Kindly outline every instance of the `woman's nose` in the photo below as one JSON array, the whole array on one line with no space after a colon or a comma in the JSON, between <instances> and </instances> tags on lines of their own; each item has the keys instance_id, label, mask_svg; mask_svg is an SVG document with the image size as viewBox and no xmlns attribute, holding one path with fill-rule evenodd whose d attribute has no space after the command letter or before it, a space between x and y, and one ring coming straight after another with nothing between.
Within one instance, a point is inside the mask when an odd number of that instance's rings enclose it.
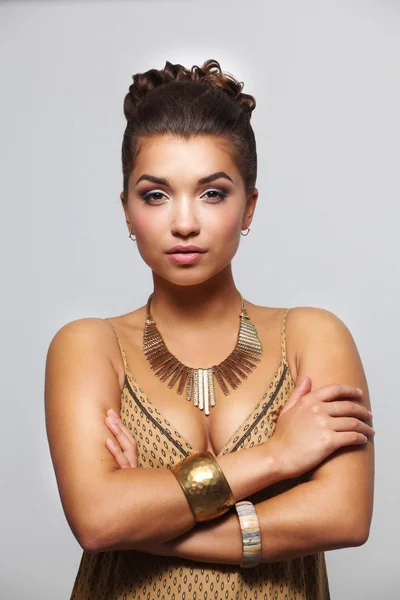
<instances>
[{"instance_id":1,"label":"woman's nose","mask_svg":"<svg viewBox=\"0 0 400 600\"><path fill-rule=\"evenodd\" d=\"M173 234L184 236L188 236L192 234L198 234L200 230L200 226L197 218L195 202L193 199L187 197L174 201L174 208L172 218L171 229Z\"/></svg>"}]
</instances>

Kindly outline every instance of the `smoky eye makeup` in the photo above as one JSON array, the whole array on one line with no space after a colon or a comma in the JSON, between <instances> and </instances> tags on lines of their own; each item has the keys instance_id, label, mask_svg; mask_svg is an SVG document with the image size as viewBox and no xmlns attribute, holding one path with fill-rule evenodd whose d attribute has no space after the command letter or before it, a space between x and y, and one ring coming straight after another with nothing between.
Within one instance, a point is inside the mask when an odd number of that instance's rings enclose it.
<instances>
[{"instance_id":1,"label":"smoky eye makeup","mask_svg":"<svg viewBox=\"0 0 400 600\"><path fill-rule=\"evenodd\" d=\"M222 188L211 188L206 190L202 193L200 197L205 199L211 203L216 203L220 202L225 199L229 192L226 188L220 187ZM146 203L153 203L157 204L163 202L163 197L167 197L166 196L165 192L161 190L144 190L139 192L140 198Z\"/></svg>"},{"instance_id":2,"label":"smoky eye makeup","mask_svg":"<svg viewBox=\"0 0 400 600\"><path fill-rule=\"evenodd\" d=\"M139 192L139 195L144 202L149 203L152 201L155 203L159 203L163 200L162 196L163 197L167 195L161 190L157 190L147 191L146 190L142 192ZM158 195L159 197L153 198Z\"/></svg>"},{"instance_id":3,"label":"smoky eye makeup","mask_svg":"<svg viewBox=\"0 0 400 600\"><path fill-rule=\"evenodd\" d=\"M218 202L224 200L228 194L228 190L227 190L223 188L214 188L212 189L206 190L202 196L203 197L205 196L208 201L214 202ZM207 197L208 194L215 194L210 197L209 196Z\"/></svg>"}]
</instances>

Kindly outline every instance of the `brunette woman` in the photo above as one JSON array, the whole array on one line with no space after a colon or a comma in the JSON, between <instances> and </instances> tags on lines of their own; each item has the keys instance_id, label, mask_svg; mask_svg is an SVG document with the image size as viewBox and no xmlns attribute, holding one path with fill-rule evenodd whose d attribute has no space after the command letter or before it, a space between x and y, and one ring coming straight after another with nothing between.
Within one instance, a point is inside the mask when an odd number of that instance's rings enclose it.
<instances>
[{"instance_id":1,"label":"brunette woman","mask_svg":"<svg viewBox=\"0 0 400 600\"><path fill-rule=\"evenodd\" d=\"M324 551L364 544L368 538L373 506L373 434L367 383L356 345L346 325L330 311L312 307L280 308L253 304L236 288L231 265L242 235L249 235L258 197L256 144L250 121L255 101L232 75L222 72L218 62L211 60L190 69L167 61L164 69L135 74L123 105L127 123L122 146L123 190L121 197L129 238L152 271L154 286L145 305L117 317L79 319L63 326L51 340L46 363L46 422L51 453L65 515L83 553L71 596L74 600L183 599L329 599L329 590ZM256 278L265 277L264 260L256 255L249 266ZM144 285L134 273L126 273L135 288ZM282 242L287 243L284 224L280 223ZM290 266L282 265L283 276L290 276Z\"/></svg>"}]
</instances>

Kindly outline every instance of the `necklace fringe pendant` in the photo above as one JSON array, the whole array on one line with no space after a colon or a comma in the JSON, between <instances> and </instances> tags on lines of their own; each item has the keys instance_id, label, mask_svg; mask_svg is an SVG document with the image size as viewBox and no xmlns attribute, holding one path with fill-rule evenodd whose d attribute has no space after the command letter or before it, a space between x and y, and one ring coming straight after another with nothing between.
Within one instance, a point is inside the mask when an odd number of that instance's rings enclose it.
<instances>
[{"instance_id":1,"label":"necklace fringe pendant","mask_svg":"<svg viewBox=\"0 0 400 600\"><path fill-rule=\"evenodd\" d=\"M151 294L147 302L146 317L143 338L143 350L147 361L157 377L162 381L170 380L167 385L171 390L179 380L177 392L181 396L186 388L186 399L190 401L207 415L211 414L209 408L215 406L215 398L214 377L224 393L227 396L230 392L228 384L234 391L248 375L254 370L262 355L262 344L255 326L250 319L242 296L241 295L242 307L240 315L240 324L237 342L235 348L227 358L219 364L206 368L191 368L180 362L168 349L157 327L156 322L152 319L150 311Z\"/></svg>"}]
</instances>

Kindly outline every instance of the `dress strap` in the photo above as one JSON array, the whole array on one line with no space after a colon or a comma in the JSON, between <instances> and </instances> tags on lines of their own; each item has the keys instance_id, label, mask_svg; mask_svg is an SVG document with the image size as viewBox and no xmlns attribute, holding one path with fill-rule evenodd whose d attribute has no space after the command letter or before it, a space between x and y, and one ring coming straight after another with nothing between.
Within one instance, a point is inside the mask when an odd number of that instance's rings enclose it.
<instances>
[{"instance_id":1,"label":"dress strap","mask_svg":"<svg viewBox=\"0 0 400 600\"><path fill-rule=\"evenodd\" d=\"M287 308L285 311L282 322L281 333L281 344L282 356L285 362L287 362L286 349L286 318L290 308Z\"/></svg>"},{"instance_id":2,"label":"dress strap","mask_svg":"<svg viewBox=\"0 0 400 600\"><path fill-rule=\"evenodd\" d=\"M103 319L107 321L114 331L115 334L117 339L121 354L123 359L125 372L126 373L128 369L127 361L125 351L124 349L118 333L114 325L110 322L108 318Z\"/></svg>"}]
</instances>

